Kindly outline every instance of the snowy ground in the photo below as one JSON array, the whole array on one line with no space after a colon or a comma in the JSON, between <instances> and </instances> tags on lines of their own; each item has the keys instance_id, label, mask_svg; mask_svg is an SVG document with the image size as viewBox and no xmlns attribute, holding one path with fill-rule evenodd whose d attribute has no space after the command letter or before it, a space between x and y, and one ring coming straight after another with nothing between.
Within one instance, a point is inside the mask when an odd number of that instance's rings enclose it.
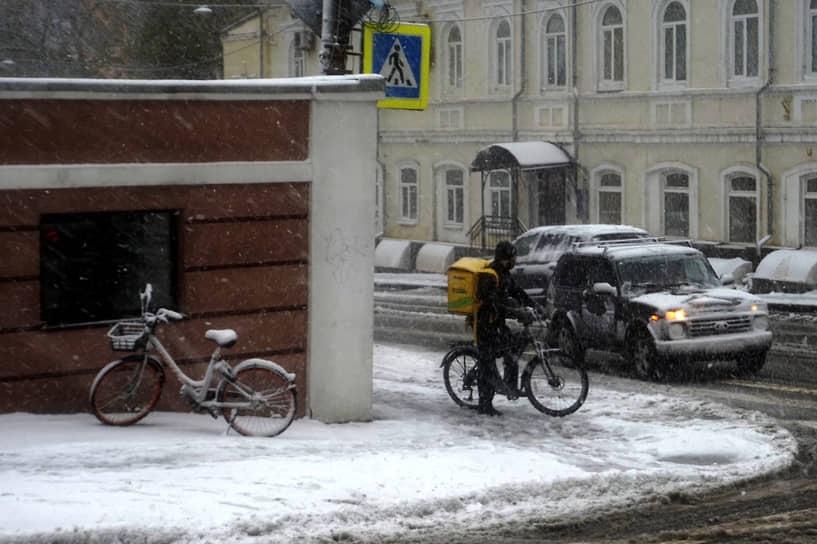
<instances>
[{"instance_id":1,"label":"snowy ground","mask_svg":"<svg viewBox=\"0 0 817 544\"><path fill-rule=\"evenodd\" d=\"M530 519L582 517L650 501L663 501L673 492L694 493L782 468L792 460L796 441L768 417L682 396L670 387L593 374L587 403L576 413L560 420L538 413L525 400L496 402L506 415L489 419L455 406L445 393L438 366L443 353L405 346L377 345L375 349L374 422L327 425L306 419L296 421L284 434L272 439L253 439L225 433L226 422L199 415L156 413L131 428L102 427L90 414L56 415L7 414L0 417L0 542L217 542L222 543L374 541L446 530L458 535L478 525L512 526Z\"/></svg>"}]
</instances>

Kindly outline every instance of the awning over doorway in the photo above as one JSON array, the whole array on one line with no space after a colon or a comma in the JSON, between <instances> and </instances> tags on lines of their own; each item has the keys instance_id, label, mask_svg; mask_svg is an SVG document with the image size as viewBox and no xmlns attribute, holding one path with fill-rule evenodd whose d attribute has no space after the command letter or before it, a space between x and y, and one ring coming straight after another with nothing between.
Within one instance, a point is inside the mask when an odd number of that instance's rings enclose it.
<instances>
[{"instance_id":1,"label":"awning over doorway","mask_svg":"<svg viewBox=\"0 0 817 544\"><path fill-rule=\"evenodd\" d=\"M573 163L571 157L560 147L550 142L538 141L529 141L527 142L513 142L492 144L480 150L471 165L471 171L487 171L505 169L535 170L567 166Z\"/></svg>"}]
</instances>

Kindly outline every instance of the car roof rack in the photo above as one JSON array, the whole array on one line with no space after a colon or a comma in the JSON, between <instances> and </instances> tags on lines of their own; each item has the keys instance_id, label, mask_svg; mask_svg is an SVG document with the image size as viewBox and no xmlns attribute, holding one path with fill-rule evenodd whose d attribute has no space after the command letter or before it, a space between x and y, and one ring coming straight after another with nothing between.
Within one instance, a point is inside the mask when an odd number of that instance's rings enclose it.
<instances>
[{"instance_id":1,"label":"car roof rack","mask_svg":"<svg viewBox=\"0 0 817 544\"><path fill-rule=\"evenodd\" d=\"M602 254L606 254L608 250L612 247L618 248L623 247L631 247L655 244L685 245L691 248L694 247L691 240L687 239L673 240L669 240L664 237L646 237L644 238L633 238L606 240L584 241L574 242L571 246L571 251L581 248L590 247L598 247L603 249Z\"/></svg>"}]
</instances>

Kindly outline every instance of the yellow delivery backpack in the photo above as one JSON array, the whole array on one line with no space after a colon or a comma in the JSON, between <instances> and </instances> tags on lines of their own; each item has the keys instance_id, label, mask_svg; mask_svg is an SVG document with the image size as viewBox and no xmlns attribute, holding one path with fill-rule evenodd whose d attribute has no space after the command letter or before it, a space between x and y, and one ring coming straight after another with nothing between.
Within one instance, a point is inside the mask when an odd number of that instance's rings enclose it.
<instances>
[{"instance_id":1,"label":"yellow delivery backpack","mask_svg":"<svg viewBox=\"0 0 817 544\"><path fill-rule=\"evenodd\" d=\"M452 264L447 270L448 298L448 312L467 316L466 327L473 326L476 344L476 315L482 301L477 299L477 291L480 274L490 274L498 284L498 277L494 269L488 268L489 260L479 258L463 257Z\"/></svg>"}]
</instances>

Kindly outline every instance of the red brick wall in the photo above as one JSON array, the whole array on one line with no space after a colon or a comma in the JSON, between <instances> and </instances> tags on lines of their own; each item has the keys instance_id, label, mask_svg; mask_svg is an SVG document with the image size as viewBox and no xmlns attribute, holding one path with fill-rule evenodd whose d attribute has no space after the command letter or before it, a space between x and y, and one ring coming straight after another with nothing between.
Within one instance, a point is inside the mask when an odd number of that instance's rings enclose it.
<instances>
[{"instance_id":1,"label":"red brick wall","mask_svg":"<svg viewBox=\"0 0 817 544\"><path fill-rule=\"evenodd\" d=\"M240 341L224 355L233 363L253 356L273 360L297 374L300 415L305 411L310 183L223 184L0 190L0 368L0 411L69 412L87 411L89 386L98 369L122 355L110 351L104 326L45 331L41 329L39 270L39 222L43 214L135 210L178 210L178 310L192 317L188 320L163 326L160 338L186 372L199 376L214 346L203 338L207 328L234 328ZM248 101L244 102L129 100L0 100L0 164L177 163L212 161L290 161L308 158L309 103L305 101ZM178 397L179 382L170 374L158 409L187 409Z\"/></svg>"}]
</instances>

